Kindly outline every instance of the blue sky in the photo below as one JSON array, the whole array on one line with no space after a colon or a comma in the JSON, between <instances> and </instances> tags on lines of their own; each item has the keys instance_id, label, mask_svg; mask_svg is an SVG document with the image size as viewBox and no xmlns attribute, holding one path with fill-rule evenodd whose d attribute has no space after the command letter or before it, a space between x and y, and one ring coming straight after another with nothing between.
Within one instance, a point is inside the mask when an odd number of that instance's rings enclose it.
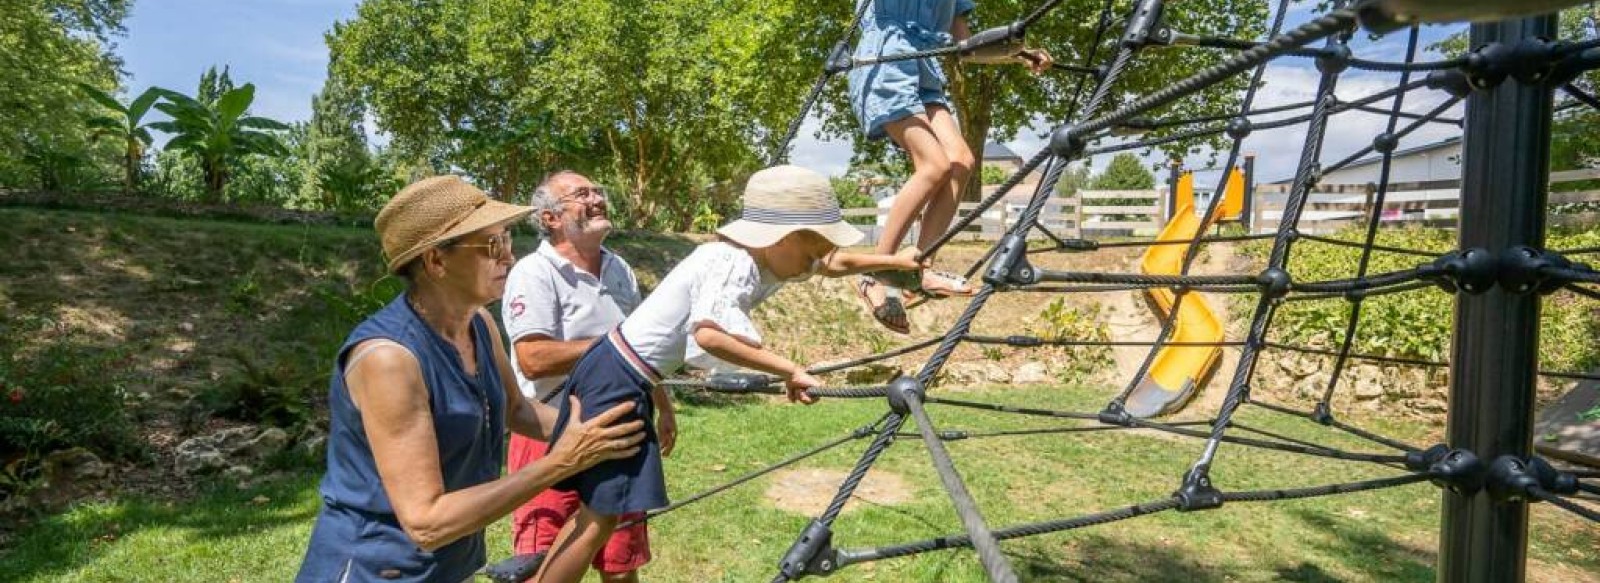
<instances>
[{"instance_id":1,"label":"blue sky","mask_svg":"<svg viewBox=\"0 0 1600 583\"><path fill-rule=\"evenodd\" d=\"M322 35L334 22L354 16L356 0L136 0L127 23L128 32L117 45L131 79L126 82L136 92L152 84L192 92L202 71L212 65L229 65L235 82L254 82L258 88L254 113L288 121L308 119L312 94L319 91L326 74L327 52ZM1263 107L1305 100L1315 89L1317 76L1311 60L1289 58L1272 63L1256 105ZM1245 150L1258 153L1259 176L1272 181L1291 172L1304 137L1304 125L1279 130L1259 132L1246 141ZM821 141L812 136L816 125L812 119L795 144L791 160L834 175L846 171L851 152L849 143ZM1368 143L1383 128L1384 116L1349 112L1337 119L1325 147L1326 158L1336 159ZM1342 77L1338 96L1349 100L1393 86L1398 75L1353 71ZM1406 41L1403 32L1373 41L1360 33L1351 45L1360 57L1399 61ZM1038 150L1055 119L1042 111L1039 125L1002 141L1026 158ZM1418 145L1459 133L1458 129L1431 125L1404 142L1403 147ZM1441 101L1442 96L1418 91L1407 99L1406 111L1424 111ZM1300 2L1290 9L1287 27L1307 21L1313 2ZM1425 28L1423 47L1461 26ZM1092 159L1091 165L1098 169L1105 161ZM1203 166L1206 160L1193 160L1191 166Z\"/></svg>"}]
</instances>

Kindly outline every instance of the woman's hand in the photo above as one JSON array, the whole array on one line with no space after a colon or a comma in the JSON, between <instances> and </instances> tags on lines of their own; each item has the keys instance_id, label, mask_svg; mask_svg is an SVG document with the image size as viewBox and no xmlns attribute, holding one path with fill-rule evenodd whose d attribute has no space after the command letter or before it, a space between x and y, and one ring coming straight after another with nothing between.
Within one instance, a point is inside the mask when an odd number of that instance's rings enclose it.
<instances>
[{"instance_id":1,"label":"woman's hand","mask_svg":"<svg viewBox=\"0 0 1600 583\"><path fill-rule=\"evenodd\" d=\"M1023 49L1016 54L1017 58L1021 59L1030 71L1036 75L1049 71L1053 64L1053 58L1044 49Z\"/></svg>"},{"instance_id":2,"label":"woman's hand","mask_svg":"<svg viewBox=\"0 0 1600 583\"><path fill-rule=\"evenodd\" d=\"M571 396L570 401L571 411L568 423L549 455L565 460L574 472L585 470L603 461L627 458L637 454L645 437L643 420L635 420L624 423L617 423L635 410L635 404L630 402L620 404L586 422L578 423L582 416L581 406L576 396Z\"/></svg>"},{"instance_id":3,"label":"woman's hand","mask_svg":"<svg viewBox=\"0 0 1600 583\"><path fill-rule=\"evenodd\" d=\"M895 262L895 267L892 269L903 270L918 270L927 268L930 265L931 261L919 258L922 252L916 247L912 246L902 249L893 255Z\"/></svg>"},{"instance_id":4,"label":"woman's hand","mask_svg":"<svg viewBox=\"0 0 1600 583\"><path fill-rule=\"evenodd\" d=\"M806 392L810 388L822 385L821 381L810 374L803 368L797 367L785 383L788 399L792 402L799 402L809 405L816 402L816 398Z\"/></svg>"}]
</instances>

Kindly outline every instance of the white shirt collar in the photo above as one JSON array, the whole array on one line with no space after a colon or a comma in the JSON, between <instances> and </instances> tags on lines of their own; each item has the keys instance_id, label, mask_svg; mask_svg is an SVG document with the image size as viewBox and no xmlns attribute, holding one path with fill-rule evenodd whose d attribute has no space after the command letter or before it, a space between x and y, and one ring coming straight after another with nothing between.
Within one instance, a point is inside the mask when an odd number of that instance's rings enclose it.
<instances>
[{"instance_id":1,"label":"white shirt collar","mask_svg":"<svg viewBox=\"0 0 1600 583\"><path fill-rule=\"evenodd\" d=\"M587 273L557 251L550 242L548 238L543 238L536 252L550 261L557 269L567 269ZM601 249L601 274L588 274L598 279L606 271L613 258L613 253L602 244Z\"/></svg>"}]
</instances>

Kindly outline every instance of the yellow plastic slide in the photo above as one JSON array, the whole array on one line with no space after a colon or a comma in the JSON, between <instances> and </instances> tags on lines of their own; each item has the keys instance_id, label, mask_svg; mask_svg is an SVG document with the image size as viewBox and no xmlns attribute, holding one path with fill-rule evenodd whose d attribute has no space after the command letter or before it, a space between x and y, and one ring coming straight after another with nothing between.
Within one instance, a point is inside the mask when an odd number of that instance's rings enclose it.
<instances>
[{"instance_id":1,"label":"yellow plastic slide","mask_svg":"<svg viewBox=\"0 0 1600 583\"><path fill-rule=\"evenodd\" d=\"M1181 410L1203 387L1219 364L1222 348L1214 346L1163 346L1157 354L1146 376L1141 378L1125 404L1126 411L1135 417L1146 418L1170 414ZM1181 302L1169 341L1177 343L1197 343L1220 342L1224 336L1223 326L1205 299L1199 293L1189 293ZM1177 186L1176 207L1172 218L1159 234L1158 241L1189 240L1208 227L1196 213L1193 200L1193 174L1183 174ZM1178 275L1190 244L1177 245L1152 245L1142 257L1141 271L1146 274ZM1236 216L1243 204L1243 175L1236 170L1230 174L1222 207L1217 214L1226 219L1230 211ZM1148 288L1145 293L1163 320L1171 311L1176 296L1169 288Z\"/></svg>"}]
</instances>

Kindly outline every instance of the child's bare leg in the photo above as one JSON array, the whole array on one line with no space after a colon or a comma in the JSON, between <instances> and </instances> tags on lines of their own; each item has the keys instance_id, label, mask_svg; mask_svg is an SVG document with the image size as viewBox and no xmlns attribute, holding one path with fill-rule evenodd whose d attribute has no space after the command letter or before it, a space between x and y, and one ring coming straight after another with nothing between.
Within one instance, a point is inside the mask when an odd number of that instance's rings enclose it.
<instances>
[{"instance_id":1,"label":"child's bare leg","mask_svg":"<svg viewBox=\"0 0 1600 583\"><path fill-rule=\"evenodd\" d=\"M950 163L929 119L923 115L914 115L889 123L885 127L891 138L911 155L914 172L896 196L888 217L883 235L878 241L876 251L881 254L892 254L898 250L913 222L933 200L948 196L950 173ZM929 232L924 217L923 238Z\"/></svg>"},{"instance_id":2,"label":"child's bare leg","mask_svg":"<svg viewBox=\"0 0 1600 583\"><path fill-rule=\"evenodd\" d=\"M975 165L974 157L961 134L954 118L945 107L937 105L927 105L931 128L949 164L949 186L930 200L922 217L922 227L918 239L918 248L929 249L949 227L959 207L960 193ZM930 272L924 272L923 289L936 295L971 293L972 289L962 286L954 286L952 282Z\"/></svg>"},{"instance_id":3,"label":"child's bare leg","mask_svg":"<svg viewBox=\"0 0 1600 583\"><path fill-rule=\"evenodd\" d=\"M585 505L580 505L579 510L563 527L532 581L539 583L576 583L581 580L597 554L609 538L618 523L618 517L614 515L602 515L594 512Z\"/></svg>"},{"instance_id":4,"label":"child's bare leg","mask_svg":"<svg viewBox=\"0 0 1600 583\"><path fill-rule=\"evenodd\" d=\"M929 104L927 108L930 126L948 164L948 188L936 192L928 201L922 217L922 226L918 239L918 248L926 249L948 229L958 208L961 190L972 171L975 157L967 146L953 117L947 109L942 106Z\"/></svg>"}]
</instances>

